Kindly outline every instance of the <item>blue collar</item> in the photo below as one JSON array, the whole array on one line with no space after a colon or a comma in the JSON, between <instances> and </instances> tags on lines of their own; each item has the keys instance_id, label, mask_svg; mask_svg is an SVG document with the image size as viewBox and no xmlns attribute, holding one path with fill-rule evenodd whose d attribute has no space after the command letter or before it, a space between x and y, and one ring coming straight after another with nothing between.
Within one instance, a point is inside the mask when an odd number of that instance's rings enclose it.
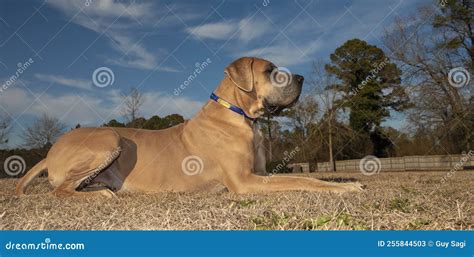
<instances>
[{"instance_id":1,"label":"blue collar","mask_svg":"<svg viewBox=\"0 0 474 257\"><path fill-rule=\"evenodd\" d=\"M213 93L210 95L210 99L211 99L230 110L243 116L247 119L253 122L257 121L256 120L256 118L249 117L242 109L232 104L221 98Z\"/></svg>"}]
</instances>

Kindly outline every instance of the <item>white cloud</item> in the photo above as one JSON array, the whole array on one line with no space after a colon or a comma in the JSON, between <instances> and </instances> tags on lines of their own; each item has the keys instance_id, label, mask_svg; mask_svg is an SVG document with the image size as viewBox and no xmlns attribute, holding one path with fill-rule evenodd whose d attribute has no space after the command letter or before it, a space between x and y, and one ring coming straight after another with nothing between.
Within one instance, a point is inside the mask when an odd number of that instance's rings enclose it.
<instances>
[{"instance_id":1,"label":"white cloud","mask_svg":"<svg viewBox=\"0 0 474 257\"><path fill-rule=\"evenodd\" d=\"M123 1L107 0L79 1L46 0L48 4L68 14L74 14L80 10L91 17L117 18L119 17L146 21L145 20L153 17L153 6L151 3L139 2L128 3Z\"/></svg>"},{"instance_id":2,"label":"white cloud","mask_svg":"<svg viewBox=\"0 0 474 257\"><path fill-rule=\"evenodd\" d=\"M108 35L111 35L115 41L116 44L113 44L113 47L120 51L123 49L127 52L127 56L123 58L108 58L107 62L121 66L128 67L150 70L155 68L158 64L157 63L157 56L152 54L143 46L132 41L132 38L118 33L111 33Z\"/></svg>"},{"instance_id":3,"label":"white cloud","mask_svg":"<svg viewBox=\"0 0 474 257\"><path fill-rule=\"evenodd\" d=\"M181 96L178 97L174 96L168 96L163 94L159 92L149 92L144 94L145 101L142 107L142 115L146 117L150 117L154 115L162 116L174 113L181 114L186 118L190 118L196 114L200 110L204 104L203 102L192 100L187 97Z\"/></svg>"},{"instance_id":4,"label":"white cloud","mask_svg":"<svg viewBox=\"0 0 474 257\"><path fill-rule=\"evenodd\" d=\"M108 0L98 0L90 1L90 5L86 6L84 1L72 1L48 0L47 3L54 8L64 13L72 22L102 35L102 38L108 38L111 46L117 51L118 56L110 57L105 58L107 62L113 64L126 67L148 70L157 69L163 71L176 71L176 69L164 66L158 68L160 56L158 52L151 51L142 43L143 39L143 35L136 35L147 26L152 26L156 21L160 20L159 15L166 15L161 8L157 8L153 2L128 2ZM166 23L171 21L167 18Z\"/></svg>"},{"instance_id":5,"label":"white cloud","mask_svg":"<svg viewBox=\"0 0 474 257\"><path fill-rule=\"evenodd\" d=\"M26 89L15 87L7 90L0 94L0 109L4 109L15 118L19 115L30 115L36 117L44 113L57 117L67 124L72 127L78 123L90 126L97 126L112 119L121 119L121 111L123 107L121 93L117 90L111 90L104 93L104 95L90 94L86 94L80 95L72 93L57 95L48 93L38 94L38 100L30 93ZM174 113L180 114L187 118L191 118L202 107L203 102L192 100L186 97L182 97L168 96L160 92L145 92L144 97L145 101L141 109L140 115L148 118L154 115L165 116ZM23 116L19 121L25 120Z\"/></svg>"},{"instance_id":6,"label":"white cloud","mask_svg":"<svg viewBox=\"0 0 474 257\"><path fill-rule=\"evenodd\" d=\"M111 0L103 0L99 1L95 0L91 1L90 12L99 16L107 16L116 17L123 16L136 19L140 19L152 17L153 7L152 3L139 2L131 4L127 4L123 2L119 1Z\"/></svg>"},{"instance_id":7,"label":"white cloud","mask_svg":"<svg viewBox=\"0 0 474 257\"><path fill-rule=\"evenodd\" d=\"M245 18L245 19L240 20L238 25L239 29L239 39L247 42L260 37L267 33L271 33L271 24L266 20L261 20L253 18Z\"/></svg>"},{"instance_id":8,"label":"white cloud","mask_svg":"<svg viewBox=\"0 0 474 257\"><path fill-rule=\"evenodd\" d=\"M61 76L55 75L37 74L33 75L38 79L44 81L58 84L70 87L87 90L92 90L92 84L90 80L78 79L72 79Z\"/></svg>"},{"instance_id":9,"label":"white cloud","mask_svg":"<svg viewBox=\"0 0 474 257\"><path fill-rule=\"evenodd\" d=\"M236 23L232 22L217 22L215 23L210 23L194 27L186 28L186 32L195 36L202 39L207 39L205 38L213 39L222 40L226 39L232 35L235 31L236 27Z\"/></svg>"},{"instance_id":10,"label":"white cloud","mask_svg":"<svg viewBox=\"0 0 474 257\"><path fill-rule=\"evenodd\" d=\"M266 47L258 48L243 52L236 53L236 57L241 56L253 56L263 58L271 61L275 64L279 66L288 66L300 64L311 60L309 57L321 47L321 43L317 41L296 47L288 42L278 43L274 45Z\"/></svg>"},{"instance_id":11,"label":"white cloud","mask_svg":"<svg viewBox=\"0 0 474 257\"><path fill-rule=\"evenodd\" d=\"M269 22L261 19L247 17L237 21L235 20L210 23L188 28L187 27L186 32L196 37L203 39L223 40L227 40L233 37L241 41L248 42L254 39L256 39L262 36L270 31L270 26Z\"/></svg>"},{"instance_id":12,"label":"white cloud","mask_svg":"<svg viewBox=\"0 0 474 257\"><path fill-rule=\"evenodd\" d=\"M0 103L1 109L5 109L7 112L13 116L16 114L22 113L31 103L34 98L30 93L23 89L18 88L16 83L15 86L11 87L4 91L0 95Z\"/></svg>"}]
</instances>

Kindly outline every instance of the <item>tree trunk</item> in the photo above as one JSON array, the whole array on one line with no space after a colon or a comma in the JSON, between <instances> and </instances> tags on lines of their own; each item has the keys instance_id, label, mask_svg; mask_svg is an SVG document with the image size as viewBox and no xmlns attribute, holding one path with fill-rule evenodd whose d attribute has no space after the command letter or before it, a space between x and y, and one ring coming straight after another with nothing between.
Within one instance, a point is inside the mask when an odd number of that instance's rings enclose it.
<instances>
[{"instance_id":1,"label":"tree trunk","mask_svg":"<svg viewBox=\"0 0 474 257\"><path fill-rule=\"evenodd\" d=\"M331 172L335 172L336 170L335 164L333 156L332 136L332 115L330 115L330 117L328 121L328 125L329 137L328 141L329 149L329 168Z\"/></svg>"},{"instance_id":2,"label":"tree trunk","mask_svg":"<svg viewBox=\"0 0 474 257\"><path fill-rule=\"evenodd\" d=\"M270 163L273 159L272 152L272 141L271 124L271 119L269 114L267 117L267 122L268 138L269 138L268 143L268 157Z\"/></svg>"}]
</instances>

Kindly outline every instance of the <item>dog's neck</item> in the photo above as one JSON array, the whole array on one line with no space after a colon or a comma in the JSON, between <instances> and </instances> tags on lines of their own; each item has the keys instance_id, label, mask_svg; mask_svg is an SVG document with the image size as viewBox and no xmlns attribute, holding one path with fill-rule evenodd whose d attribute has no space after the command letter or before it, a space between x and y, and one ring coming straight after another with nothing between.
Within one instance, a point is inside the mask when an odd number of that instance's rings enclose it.
<instances>
[{"instance_id":1,"label":"dog's neck","mask_svg":"<svg viewBox=\"0 0 474 257\"><path fill-rule=\"evenodd\" d=\"M253 118L257 118L261 115L260 110L260 106L258 105L257 96L254 91L250 92L245 92L236 86L233 83L227 75L221 83L219 87L215 90L215 94L221 98L234 105L242 109L249 117Z\"/></svg>"},{"instance_id":2,"label":"dog's neck","mask_svg":"<svg viewBox=\"0 0 474 257\"><path fill-rule=\"evenodd\" d=\"M203 116L207 119L212 119L216 121L216 124L220 123L227 124L233 124L232 127L237 128L247 128L251 130L254 125L254 122L235 112L230 110L213 100L209 100L197 115L198 116ZM230 103L240 108L248 115L253 118L255 117L252 111L252 103L256 102L251 96L251 95L242 91L237 87L227 78L225 78L214 92L216 95Z\"/></svg>"}]
</instances>

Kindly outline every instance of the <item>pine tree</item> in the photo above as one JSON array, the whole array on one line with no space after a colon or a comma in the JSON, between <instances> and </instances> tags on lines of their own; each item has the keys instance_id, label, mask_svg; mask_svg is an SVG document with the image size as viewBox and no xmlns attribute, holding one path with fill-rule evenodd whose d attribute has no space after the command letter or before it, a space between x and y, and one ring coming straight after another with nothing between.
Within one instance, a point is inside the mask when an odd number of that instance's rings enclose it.
<instances>
[{"instance_id":1,"label":"pine tree","mask_svg":"<svg viewBox=\"0 0 474 257\"><path fill-rule=\"evenodd\" d=\"M387 141L380 134L381 123L390 116L390 110L400 111L409 107L409 99L401 85L401 72L396 65L390 62L390 60L381 49L362 40L357 39L353 39L348 41L338 48L330 55L331 63L325 66L327 72L335 75L339 79L339 83L334 85L334 89L341 92L343 96L340 103L343 108L350 110L349 121L351 128L360 134L364 134L371 137L373 148L373 154L378 155L384 155L385 149L390 145L382 143Z\"/></svg>"}]
</instances>

